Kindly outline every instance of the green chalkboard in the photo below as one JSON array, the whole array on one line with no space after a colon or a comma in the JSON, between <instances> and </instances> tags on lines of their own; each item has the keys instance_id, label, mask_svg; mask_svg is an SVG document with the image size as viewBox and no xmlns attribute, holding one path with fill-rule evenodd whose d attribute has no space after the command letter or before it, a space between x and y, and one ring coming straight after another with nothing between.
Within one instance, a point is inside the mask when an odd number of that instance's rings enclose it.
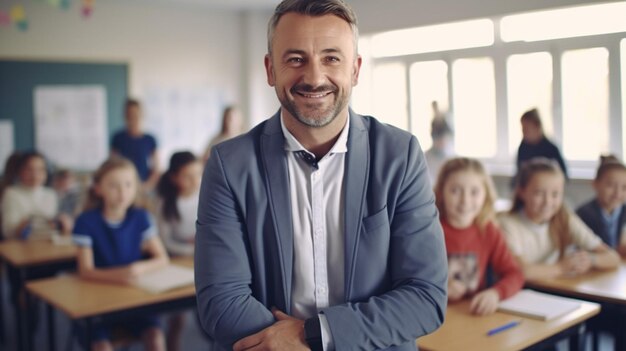
<instances>
[{"instance_id":1,"label":"green chalkboard","mask_svg":"<svg viewBox=\"0 0 626 351\"><path fill-rule=\"evenodd\" d=\"M13 120L15 135L15 150L27 150L35 147L33 94L35 87L43 85L101 85L105 87L107 99L107 119L108 141L113 131L119 129L124 125L123 116L123 106L128 90L128 65L123 63L97 63L0 60L0 120Z\"/></svg>"}]
</instances>

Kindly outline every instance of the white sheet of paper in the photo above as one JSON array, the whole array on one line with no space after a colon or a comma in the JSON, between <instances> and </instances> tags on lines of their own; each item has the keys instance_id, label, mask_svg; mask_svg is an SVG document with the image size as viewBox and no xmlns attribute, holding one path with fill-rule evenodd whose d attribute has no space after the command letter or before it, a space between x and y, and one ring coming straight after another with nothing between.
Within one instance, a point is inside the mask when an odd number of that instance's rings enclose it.
<instances>
[{"instance_id":1,"label":"white sheet of paper","mask_svg":"<svg viewBox=\"0 0 626 351\"><path fill-rule=\"evenodd\" d=\"M77 85L57 85L53 86L39 86L34 89L35 139L35 146L41 152L52 162L57 166L77 170L94 170L105 160L108 154L108 137L106 129L107 117L106 90L104 86L94 85L81 86Z\"/></svg>"},{"instance_id":2,"label":"white sheet of paper","mask_svg":"<svg viewBox=\"0 0 626 351\"><path fill-rule=\"evenodd\" d=\"M14 126L12 120L0 120L0 174L4 174L4 167L9 156L13 153L15 148L14 141Z\"/></svg>"}]
</instances>

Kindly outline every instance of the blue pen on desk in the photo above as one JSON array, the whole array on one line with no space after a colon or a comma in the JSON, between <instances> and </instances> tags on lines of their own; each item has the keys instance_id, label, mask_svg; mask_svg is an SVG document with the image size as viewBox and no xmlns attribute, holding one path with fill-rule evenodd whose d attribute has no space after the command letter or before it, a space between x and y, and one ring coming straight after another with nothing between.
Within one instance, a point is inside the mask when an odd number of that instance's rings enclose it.
<instances>
[{"instance_id":1,"label":"blue pen on desk","mask_svg":"<svg viewBox=\"0 0 626 351\"><path fill-rule=\"evenodd\" d=\"M498 327L492 329L487 332L487 336L491 336L514 327L518 325L523 321L519 320L516 320L511 322L510 322Z\"/></svg>"}]
</instances>

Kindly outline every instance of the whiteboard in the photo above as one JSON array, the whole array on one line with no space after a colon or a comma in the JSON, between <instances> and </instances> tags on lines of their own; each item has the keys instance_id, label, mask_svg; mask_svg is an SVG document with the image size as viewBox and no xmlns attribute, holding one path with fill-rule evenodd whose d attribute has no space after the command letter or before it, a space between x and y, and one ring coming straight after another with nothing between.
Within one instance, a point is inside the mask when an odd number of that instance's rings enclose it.
<instances>
[{"instance_id":1,"label":"whiteboard","mask_svg":"<svg viewBox=\"0 0 626 351\"><path fill-rule=\"evenodd\" d=\"M88 171L95 170L108 156L106 120L107 116L106 93L105 87L100 85L44 85L34 87L34 98L35 146L42 153L56 166L75 170Z\"/></svg>"}]
</instances>

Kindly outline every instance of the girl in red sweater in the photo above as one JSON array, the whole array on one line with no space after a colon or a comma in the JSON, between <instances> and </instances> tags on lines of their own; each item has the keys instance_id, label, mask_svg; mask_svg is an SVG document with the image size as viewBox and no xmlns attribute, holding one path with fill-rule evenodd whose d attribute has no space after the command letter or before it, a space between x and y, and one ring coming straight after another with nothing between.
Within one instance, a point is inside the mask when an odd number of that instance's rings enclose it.
<instances>
[{"instance_id":1,"label":"girl in red sweater","mask_svg":"<svg viewBox=\"0 0 626 351\"><path fill-rule=\"evenodd\" d=\"M440 212L440 218L444 232L449 264L448 297L450 303L471 297L470 309L473 314L484 315L496 312L499 301L513 295L520 290L524 282L523 274L517 262L509 251L505 241L494 221L495 216L494 203L496 195L492 181L479 161L467 158L455 158L446 162L441 169L435 187L436 204ZM489 265L497 277L495 284L488 286L486 274Z\"/></svg>"}]
</instances>

